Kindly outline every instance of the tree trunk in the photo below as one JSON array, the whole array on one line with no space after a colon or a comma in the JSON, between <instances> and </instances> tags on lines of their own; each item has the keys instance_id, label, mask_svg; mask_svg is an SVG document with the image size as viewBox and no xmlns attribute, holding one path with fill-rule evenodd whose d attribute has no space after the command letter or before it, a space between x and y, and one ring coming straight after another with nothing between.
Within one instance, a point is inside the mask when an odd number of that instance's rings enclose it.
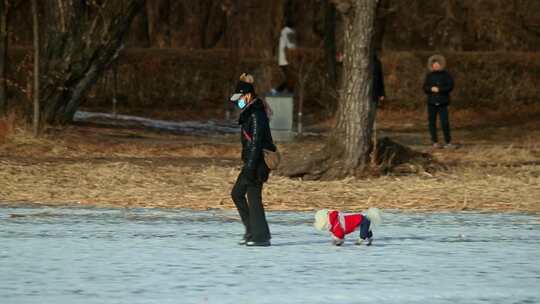
<instances>
[{"instance_id":1,"label":"tree trunk","mask_svg":"<svg viewBox=\"0 0 540 304\"><path fill-rule=\"evenodd\" d=\"M344 81L342 95L338 107L336 128L330 139L330 143L337 144L339 148L343 150L344 169L348 175L353 174L356 169L364 170L367 163L369 153L371 149L372 132L375 113L375 105L371 97L371 84L373 78L371 56L375 17L376 13L377 1L369 0L356 0L351 3L351 7L344 14L345 25L344 48L345 55L344 64Z\"/></svg>"},{"instance_id":2,"label":"tree trunk","mask_svg":"<svg viewBox=\"0 0 540 304\"><path fill-rule=\"evenodd\" d=\"M7 98L6 73L7 56L8 40L7 16L8 12L8 0L0 0L0 115L5 114L7 110Z\"/></svg>"},{"instance_id":3,"label":"tree trunk","mask_svg":"<svg viewBox=\"0 0 540 304\"><path fill-rule=\"evenodd\" d=\"M200 1L202 13L201 24L201 46L203 49L216 47L223 37L226 30L227 22L227 15L225 11L224 3L221 1L210 1L206 2Z\"/></svg>"},{"instance_id":4,"label":"tree trunk","mask_svg":"<svg viewBox=\"0 0 540 304\"><path fill-rule=\"evenodd\" d=\"M334 179L354 175L362 175L367 168L369 155L372 147L372 134L375 112L375 104L371 98L372 64L370 58L377 2L373 0L347 0L339 1L335 0L337 9L342 13L345 21L344 69L343 88L338 106L336 125L324 148L311 157L282 171L283 174L290 176L302 176L312 179Z\"/></svg>"},{"instance_id":5,"label":"tree trunk","mask_svg":"<svg viewBox=\"0 0 540 304\"><path fill-rule=\"evenodd\" d=\"M42 90L41 99L43 119L50 124L65 124L71 121L83 97L111 63L116 59L122 47L123 39L127 32L134 17L144 6L145 0L120 0L99 2L93 2L69 0L43 0L45 33L41 64L42 76L41 80Z\"/></svg>"},{"instance_id":6,"label":"tree trunk","mask_svg":"<svg viewBox=\"0 0 540 304\"><path fill-rule=\"evenodd\" d=\"M40 116L39 95L40 97L39 76L39 56L40 52L39 35L38 10L37 5L37 0L31 0L32 15L33 37L34 58L33 67L33 107L33 134L36 138L39 134Z\"/></svg>"},{"instance_id":7,"label":"tree trunk","mask_svg":"<svg viewBox=\"0 0 540 304\"><path fill-rule=\"evenodd\" d=\"M169 0L153 0L146 2L146 10L148 25L148 30L150 41L150 45L153 47L163 48L171 46L170 24L170 20L169 15L171 11L171 4Z\"/></svg>"}]
</instances>

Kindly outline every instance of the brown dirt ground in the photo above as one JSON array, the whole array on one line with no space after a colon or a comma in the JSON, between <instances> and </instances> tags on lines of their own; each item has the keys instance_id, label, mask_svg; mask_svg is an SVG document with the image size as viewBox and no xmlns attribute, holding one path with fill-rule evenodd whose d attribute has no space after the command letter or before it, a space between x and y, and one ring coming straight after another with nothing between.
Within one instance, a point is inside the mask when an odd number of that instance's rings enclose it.
<instances>
[{"instance_id":1,"label":"brown dirt ground","mask_svg":"<svg viewBox=\"0 0 540 304\"><path fill-rule=\"evenodd\" d=\"M191 208L196 209L234 209L229 193L240 168L239 147L236 135L221 136L184 136L133 129L107 128L92 126L70 126L63 129L50 129L40 139L35 139L23 128L14 127L0 145L0 205L22 205L26 204L113 207ZM266 185L263 194L267 210L311 210L319 208L335 208L345 210L360 210L373 206L381 208L420 211L491 211L540 213L540 113L485 113L481 116L473 113L455 111L452 117L455 141L461 147L454 150L431 150L423 113L383 110L378 115L378 134L390 137L415 149L432 153L435 159L445 165L446 169L435 172L427 172L420 170L413 174L394 174L368 179L349 179L327 182L304 181L275 176ZM324 136L304 138L298 141L279 145L285 156L301 153L306 154L321 147ZM332 121L327 121L310 128L325 130Z\"/></svg>"}]
</instances>

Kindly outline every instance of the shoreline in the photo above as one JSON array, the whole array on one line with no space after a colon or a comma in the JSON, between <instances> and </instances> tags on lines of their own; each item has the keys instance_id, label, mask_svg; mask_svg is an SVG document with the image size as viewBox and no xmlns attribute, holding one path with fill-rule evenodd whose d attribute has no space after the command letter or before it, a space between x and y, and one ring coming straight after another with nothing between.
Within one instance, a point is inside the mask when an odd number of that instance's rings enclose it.
<instances>
[{"instance_id":1,"label":"shoreline","mask_svg":"<svg viewBox=\"0 0 540 304\"><path fill-rule=\"evenodd\" d=\"M177 206L161 207L146 206L142 205L123 206L112 204L100 203L96 204L73 202L50 203L32 202L0 202L0 209L63 209L86 210L137 210L176 211L203 212L238 212L235 208L226 207L222 208L193 208ZM382 213L400 213L407 214L411 213L424 214L511 214L520 215L539 216L540 221L540 211L536 210L504 209L468 209L464 210L445 208L433 209L413 208L390 208L389 209L381 208ZM268 208L265 204L265 211L268 213L314 213L317 209L280 209ZM341 210L339 211L348 212L362 212L366 210ZM18 217L18 214L14 214L14 217Z\"/></svg>"},{"instance_id":2,"label":"shoreline","mask_svg":"<svg viewBox=\"0 0 540 304\"><path fill-rule=\"evenodd\" d=\"M100 203L64 202L30 202L26 201L12 202L6 202L0 201L0 208L19 209L42 209L46 208L73 209L92 209L115 210L129 210L134 209L157 210L177 210L199 212L213 211L234 212L238 211L234 206L214 207L207 207L203 206L193 207L184 207L180 205L170 206L154 206L150 204L122 204ZM540 215L540 210L534 210L523 208L516 208L513 206L503 205L505 206L495 206L491 208L468 208L464 209L456 208L428 208L416 207L400 208L392 207L386 208L378 206L369 206L380 208L383 212L400 213L421 213L425 214L438 213L463 213L486 214L519 214L535 216ZM308 207L300 208L274 208L265 203L265 210L267 213L280 212L314 212L321 208L312 208ZM338 210L346 212L357 212L367 210L368 206L363 209L359 209L350 210L345 208Z\"/></svg>"}]
</instances>

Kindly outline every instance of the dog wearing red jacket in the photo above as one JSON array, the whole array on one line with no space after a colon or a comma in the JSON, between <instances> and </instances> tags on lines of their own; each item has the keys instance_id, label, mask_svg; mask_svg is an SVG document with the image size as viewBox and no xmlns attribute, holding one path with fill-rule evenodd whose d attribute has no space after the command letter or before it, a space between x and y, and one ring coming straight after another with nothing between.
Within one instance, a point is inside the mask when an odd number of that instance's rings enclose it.
<instances>
[{"instance_id":1,"label":"dog wearing red jacket","mask_svg":"<svg viewBox=\"0 0 540 304\"><path fill-rule=\"evenodd\" d=\"M348 214L335 210L322 209L316 212L314 225L317 230L330 232L333 239L332 243L337 246L341 246L344 242L345 236L355 231L359 228L360 232L360 236L356 243L358 246L365 242L369 247L372 243L373 237L372 227L378 225L382 222L381 213L378 208L369 208L366 213L356 213Z\"/></svg>"}]
</instances>

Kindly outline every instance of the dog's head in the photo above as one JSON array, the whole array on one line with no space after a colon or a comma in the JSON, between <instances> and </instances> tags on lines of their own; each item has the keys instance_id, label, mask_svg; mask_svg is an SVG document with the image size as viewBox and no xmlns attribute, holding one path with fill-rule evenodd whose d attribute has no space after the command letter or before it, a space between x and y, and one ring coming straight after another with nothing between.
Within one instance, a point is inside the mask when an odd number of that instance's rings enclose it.
<instances>
[{"instance_id":1,"label":"dog's head","mask_svg":"<svg viewBox=\"0 0 540 304\"><path fill-rule=\"evenodd\" d=\"M328 216L328 213L332 210L325 209L324 209L317 211L315 214L315 218L314 227L318 230L323 231L327 231L331 228L330 227Z\"/></svg>"}]
</instances>

